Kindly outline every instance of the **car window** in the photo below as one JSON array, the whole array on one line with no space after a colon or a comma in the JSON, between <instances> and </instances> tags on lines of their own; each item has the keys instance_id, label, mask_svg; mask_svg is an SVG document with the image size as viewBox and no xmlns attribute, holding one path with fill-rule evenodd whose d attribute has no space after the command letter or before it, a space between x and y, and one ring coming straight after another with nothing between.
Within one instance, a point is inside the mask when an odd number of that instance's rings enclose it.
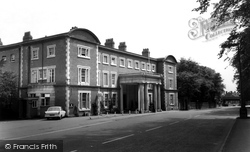
<instances>
[{"instance_id":1,"label":"car window","mask_svg":"<svg viewBox=\"0 0 250 152\"><path fill-rule=\"evenodd\" d=\"M60 111L60 108L58 107L50 107L50 109L49 107L47 111Z\"/></svg>"}]
</instances>

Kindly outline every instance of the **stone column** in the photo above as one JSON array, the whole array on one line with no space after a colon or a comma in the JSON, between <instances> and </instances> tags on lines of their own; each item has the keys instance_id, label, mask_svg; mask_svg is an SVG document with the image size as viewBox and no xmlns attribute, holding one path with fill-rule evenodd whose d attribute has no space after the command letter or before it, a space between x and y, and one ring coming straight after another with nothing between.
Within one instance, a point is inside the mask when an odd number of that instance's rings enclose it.
<instances>
[{"instance_id":1,"label":"stone column","mask_svg":"<svg viewBox=\"0 0 250 152\"><path fill-rule=\"evenodd\" d=\"M141 105L140 108L142 109L140 109L142 114L143 112L144 114L144 85L142 84L140 84L140 101Z\"/></svg>"},{"instance_id":2,"label":"stone column","mask_svg":"<svg viewBox=\"0 0 250 152\"><path fill-rule=\"evenodd\" d=\"M154 96L153 94L154 98L154 108L156 113L158 108L157 105L158 100L156 99L160 98L156 96L158 96L157 87L157 86L158 85L154 84L153 92Z\"/></svg>"},{"instance_id":3,"label":"stone column","mask_svg":"<svg viewBox=\"0 0 250 152\"><path fill-rule=\"evenodd\" d=\"M141 92L141 84L138 84L138 108L137 108L139 112L141 108L141 103L140 98L141 94L140 96Z\"/></svg>"},{"instance_id":4,"label":"stone column","mask_svg":"<svg viewBox=\"0 0 250 152\"><path fill-rule=\"evenodd\" d=\"M145 94L145 108L143 108L147 111L149 111L149 107L148 102L149 102L148 95L148 83L145 83L144 90L145 88L144 96Z\"/></svg>"},{"instance_id":5,"label":"stone column","mask_svg":"<svg viewBox=\"0 0 250 152\"><path fill-rule=\"evenodd\" d=\"M159 83L158 88L158 108L161 112L161 85Z\"/></svg>"},{"instance_id":6,"label":"stone column","mask_svg":"<svg viewBox=\"0 0 250 152\"><path fill-rule=\"evenodd\" d=\"M124 86L120 85L120 110L122 114L123 112L123 87Z\"/></svg>"}]
</instances>

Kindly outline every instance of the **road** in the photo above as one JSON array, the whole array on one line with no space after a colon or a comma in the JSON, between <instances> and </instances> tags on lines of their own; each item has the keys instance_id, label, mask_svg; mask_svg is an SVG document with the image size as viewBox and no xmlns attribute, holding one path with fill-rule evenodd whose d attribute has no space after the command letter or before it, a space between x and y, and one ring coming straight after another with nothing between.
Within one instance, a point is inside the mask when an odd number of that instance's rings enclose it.
<instances>
[{"instance_id":1,"label":"road","mask_svg":"<svg viewBox=\"0 0 250 152\"><path fill-rule=\"evenodd\" d=\"M197 152L217 152L221 150L238 114L239 107L234 108L226 108L207 110L175 111L154 113L150 114L124 115L114 115L95 117L83 117L65 118L61 120L34 120L12 121L0 122L0 146L2 147L11 140L19 140L14 142L20 142L24 140L63 140L63 152L76 152L115 151L132 151L136 152L140 151L153 152L151 151L182 152L188 151Z\"/></svg>"}]
</instances>

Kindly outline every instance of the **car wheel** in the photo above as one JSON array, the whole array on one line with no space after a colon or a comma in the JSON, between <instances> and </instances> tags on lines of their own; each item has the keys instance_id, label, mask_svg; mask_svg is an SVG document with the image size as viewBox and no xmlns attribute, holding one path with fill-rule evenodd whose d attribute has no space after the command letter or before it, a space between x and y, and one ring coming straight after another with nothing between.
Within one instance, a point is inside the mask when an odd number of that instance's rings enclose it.
<instances>
[{"instance_id":1,"label":"car wheel","mask_svg":"<svg viewBox=\"0 0 250 152\"><path fill-rule=\"evenodd\" d=\"M62 119L62 115L58 118L61 119Z\"/></svg>"},{"instance_id":2,"label":"car wheel","mask_svg":"<svg viewBox=\"0 0 250 152\"><path fill-rule=\"evenodd\" d=\"M50 118L47 118L48 121Z\"/></svg>"}]
</instances>

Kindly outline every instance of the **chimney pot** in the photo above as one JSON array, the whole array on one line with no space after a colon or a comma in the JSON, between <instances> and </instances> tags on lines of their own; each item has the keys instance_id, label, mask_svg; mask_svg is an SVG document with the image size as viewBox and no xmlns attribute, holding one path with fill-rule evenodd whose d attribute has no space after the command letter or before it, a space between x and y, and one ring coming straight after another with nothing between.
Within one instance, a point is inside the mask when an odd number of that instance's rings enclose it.
<instances>
[{"instance_id":1,"label":"chimney pot","mask_svg":"<svg viewBox=\"0 0 250 152\"><path fill-rule=\"evenodd\" d=\"M127 51L127 47L125 42L120 42L119 46L119 50L123 51Z\"/></svg>"},{"instance_id":2,"label":"chimney pot","mask_svg":"<svg viewBox=\"0 0 250 152\"><path fill-rule=\"evenodd\" d=\"M23 41L28 41L33 39L30 33L31 32L25 32L24 36L23 37Z\"/></svg>"},{"instance_id":3,"label":"chimney pot","mask_svg":"<svg viewBox=\"0 0 250 152\"><path fill-rule=\"evenodd\" d=\"M109 38L111 39L106 39L105 46L112 48L114 48L114 44L115 44L113 40L113 38Z\"/></svg>"},{"instance_id":4,"label":"chimney pot","mask_svg":"<svg viewBox=\"0 0 250 152\"><path fill-rule=\"evenodd\" d=\"M146 49L143 49L142 54L142 56L149 57L150 57L150 52L148 48L144 48Z\"/></svg>"}]
</instances>

